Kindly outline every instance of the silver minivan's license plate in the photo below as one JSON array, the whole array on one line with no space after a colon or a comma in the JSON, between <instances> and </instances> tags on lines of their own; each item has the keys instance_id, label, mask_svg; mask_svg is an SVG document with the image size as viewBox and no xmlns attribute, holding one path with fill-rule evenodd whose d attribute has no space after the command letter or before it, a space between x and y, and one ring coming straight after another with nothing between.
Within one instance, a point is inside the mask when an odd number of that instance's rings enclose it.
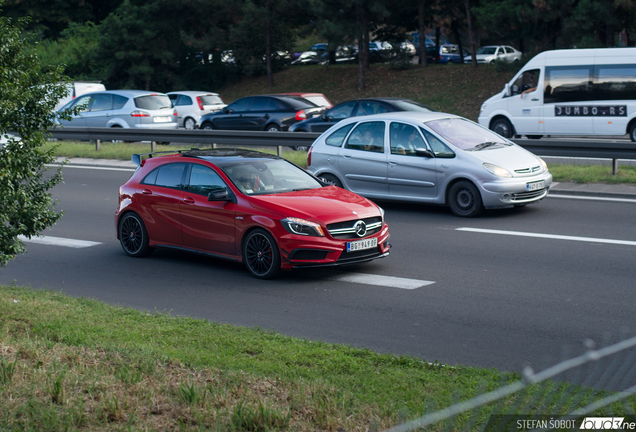
<instances>
[{"instance_id":1,"label":"silver minivan's license plate","mask_svg":"<svg viewBox=\"0 0 636 432\"><path fill-rule=\"evenodd\" d=\"M369 249L377 247L377 237L373 238L351 242L347 242L347 252L351 252L361 250Z\"/></svg>"},{"instance_id":2,"label":"silver minivan's license plate","mask_svg":"<svg viewBox=\"0 0 636 432\"><path fill-rule=\"evenodd\" d=\"M527 191L533 191L539 189L543 189L545 186L545 181L539 181L535 182L527 183Z\"/></svg>"},{"instance_id":3,"label":"silver minivan's license plate","mask_svg":"<svg viewBox=\"0 0 636 432\"><path fill-rule=\"evenodd\" d=\"M159 117L155 117L154 116L153 121L157 123L166 122L170 122L170 117L160 116Z\"/></svg>"}]
</instances>

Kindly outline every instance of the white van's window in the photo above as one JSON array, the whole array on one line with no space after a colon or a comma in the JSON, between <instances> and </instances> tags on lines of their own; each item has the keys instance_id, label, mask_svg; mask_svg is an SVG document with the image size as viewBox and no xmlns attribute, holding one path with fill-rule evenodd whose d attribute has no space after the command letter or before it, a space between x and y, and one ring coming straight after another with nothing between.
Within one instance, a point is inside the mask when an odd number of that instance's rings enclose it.
<instances>
[{"instance_id":1,"label":"white van's window","mask_svg":"<svg viewBox=\"0 0 636 432\"><path fill-rule=\"evenodd\" d=\"M636 65L599 65L595 67L595 77L594 100L617 100L636 99Z\"/></svg>"},{"instance_id":2,"label":"white van's window","mask_svg":"<svg viewBox=\"0 0 636 432\"><path fill-rule=\"evenodd\" d=\"M517 95L521 94L525 92L527 93L536 90L537 84L539 82L540 70L538 69L534 69L525 71L516 79L511 88L511 96Z\"/></svg>"},{"instance_id":3,"label":"white van's window","mask_svg":"<svg viewBox=\"0 0 636 432\"><path fill-rule=\"evenodd\" d=\"M544 92L544 103L551 103L581 101L592 100L591 90L592 90L592 66L564 66L560 67L545 67Z\"/></svg>"}]
</instances>

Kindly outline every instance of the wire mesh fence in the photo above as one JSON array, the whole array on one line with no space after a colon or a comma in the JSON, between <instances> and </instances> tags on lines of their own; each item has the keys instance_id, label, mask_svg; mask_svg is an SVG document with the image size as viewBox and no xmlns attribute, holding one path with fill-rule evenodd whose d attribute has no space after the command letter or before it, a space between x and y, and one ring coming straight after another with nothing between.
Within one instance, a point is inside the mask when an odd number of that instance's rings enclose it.
<instances>
[{"instance_id":1,"label":"wire mesh fence","mask_svg":"<svg viewBox=\"0 0 636 432\"><path fill-rule=\"evenodd\" d=\"M486 432L568 430L636 430L636 337L627 338L624 332L614 344L608 336L598 347L592 340L585 340L583 353L573 356L565 349L559 363L536 372L529 366L522 371L520 380L504 384L492 391L481 391L478 396L463 401L459 401L445 408L428 412L420 417L400 424L383 432L433 431L482 431ZM378 430L371 425L370 432Z\"/></svg>"}]
</instances>

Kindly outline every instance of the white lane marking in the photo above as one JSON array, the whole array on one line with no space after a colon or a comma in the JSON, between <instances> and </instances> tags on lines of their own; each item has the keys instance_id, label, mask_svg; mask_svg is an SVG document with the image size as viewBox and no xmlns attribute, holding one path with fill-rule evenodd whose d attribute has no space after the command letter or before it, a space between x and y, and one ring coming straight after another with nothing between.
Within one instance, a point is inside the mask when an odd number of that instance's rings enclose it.
<instances>
[{"instance_id":1,"label":"white lane marking","mask_svg":"<svg viewBox=\"0 0 636 432\"><path fill-rule=\"evenodd\" d=\"M73 248L85 248L103 244L100 242L88 241L82 240L70 239L50 236L34 237L28 238L19 234L18 238L23 242L40 244L60 246L68 247Z\"/></svg>"},{"instance_id":2,"label":"white lane marking","mask_svg":"<svg viewBox=\"0 0 636 432\"><path fill-rule=\"evenodd\" d=\"M626 245L636 246L636 241L631 241L608 239L599 238L583 237L559 235L510 231L470 228L465 227L463 228L456 228L457 231L462 231L482 233L529 237L575 241L600 243Z\"/></svg>"},{"instance_id":3,"label":"white lane marking","mask_svg":"<svg viewBox=\"0 0 636 432\"><path fill-rule=\"evenodd\" d=\"M434 281L429 281L413 279L379 275L356 273L347 273L347 274L331 277L327 279L331 280L354 283L388 287L412 290L435 283Z\"/></svg>"},{"instance_id":4,"label":"white lane marking","mask_svg":"<svg viewBox=\"0 0 636 432\"><path fill-rule=\"evenodd\" d=\"M100 170L121 171L134 172L135 170L136 169L128 168L121 168L109 167L87 166L69 165L65 165L64 168L72 168L85 169ZM45 164L45 166L50 167L58 167L61 165L57 164Z\"/></svg>"},{"instance_id":5,"label":"white lane marking","mask_svg":"<svg viewBox=\"0 0 636 432\"><path fill-rule=\"evenodd\" d=\"M587 200L608 201L619 202L623 202L636 203L636 199L620 198L599 197L589 196L573 196L567 195L553 194L547 196L550 198L559 198L570 199Z\"/></svg>"}]
</instances>

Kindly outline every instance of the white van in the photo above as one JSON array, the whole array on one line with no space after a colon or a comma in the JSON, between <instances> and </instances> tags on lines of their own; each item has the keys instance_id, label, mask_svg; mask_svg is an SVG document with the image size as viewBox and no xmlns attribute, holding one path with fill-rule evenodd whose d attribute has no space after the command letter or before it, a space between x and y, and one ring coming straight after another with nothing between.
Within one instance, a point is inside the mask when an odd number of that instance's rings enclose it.
<instances>
[{"instance_id":1,"label":"white van","mask_svg":"<svg viewBox=\"0 0 636 432\"><path fill-rule=\"evenodd\" d=\"M62 107L75 98L84 94L89 93L106 90L105 86L99 82L85 81L76 81L69 84L68 92L67 95L59 100L54 110L57 111Z\"/></svg>"},{"instance_id":2,"label":"white van","mask_svg":"<svg viewBox=\"0 0 636 432\"><path fill-rule=\"evenodd\" d=\"M605 48L601 49L579 49L546 51L537 55L528 62L504 88L502 92L486 100L482 105L478 121L482 125L507 138L525 134L529 138L539 138L544 135L609 135L618 136L629 134L632 141L636 141L636 48Z\"/></svg>"}]
</instances>

